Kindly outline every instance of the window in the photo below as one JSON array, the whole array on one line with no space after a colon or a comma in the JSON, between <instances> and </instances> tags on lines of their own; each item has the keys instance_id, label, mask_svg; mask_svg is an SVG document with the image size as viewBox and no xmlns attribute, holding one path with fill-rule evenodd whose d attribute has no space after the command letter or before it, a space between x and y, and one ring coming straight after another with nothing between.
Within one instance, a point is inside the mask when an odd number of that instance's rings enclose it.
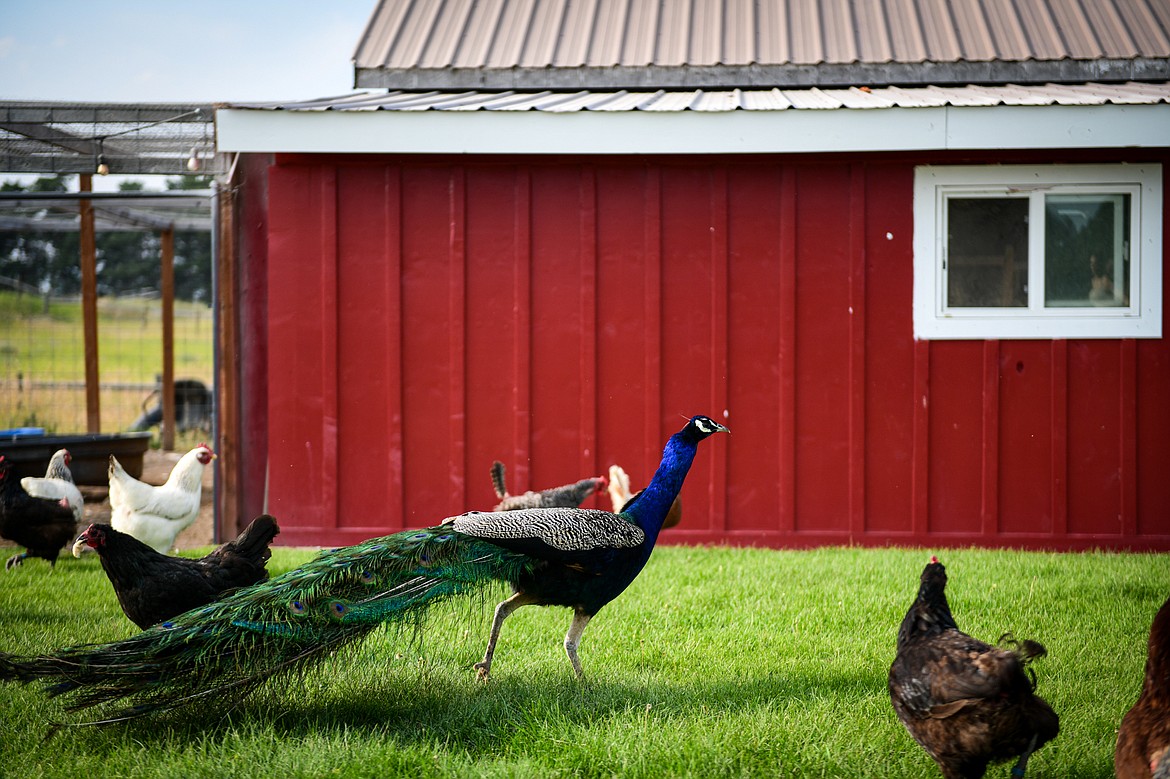
<instances>
[{"instance_id":1,"label":"window","mask_svg":"<svg viewBox=\"0 0 1170 779\"><path fill-rule=\"evenodd\" d=\"M915 172L914 215L914 331L918 339L1081 338L1160 337L1162 316L1161 165L1064 166L918 166Z\"/></svg>"}]
</instances>

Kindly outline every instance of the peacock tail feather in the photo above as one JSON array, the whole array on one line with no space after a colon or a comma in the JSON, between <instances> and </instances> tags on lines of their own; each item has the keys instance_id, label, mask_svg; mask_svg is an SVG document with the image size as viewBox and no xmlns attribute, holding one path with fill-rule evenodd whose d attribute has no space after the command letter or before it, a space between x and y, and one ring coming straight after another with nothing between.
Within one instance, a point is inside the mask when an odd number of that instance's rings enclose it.
<instances>
[{"instance_id":1,"label":"peacock tail feather","mask_svg":"<svg viewBox=\"0 0 1170 779\"><path fill-rule=\"evenodd\" d=\"M530 558L442 526L406 531L323 553L301 567L265 582L237 591L212 604L185 613L130 638L116 642L69 647L47 655L23 658L0 654L0 679L25 682L43 680L50 696L69 695L68 712L121 700L130 707L110 712L98 724L111 723L192 703L200 698L241 697L285 670L302 669L363 638L379 625L407 624L439 601L469 592L491 581L512 581L531 565Z\"/></svg>"}]
</instances>

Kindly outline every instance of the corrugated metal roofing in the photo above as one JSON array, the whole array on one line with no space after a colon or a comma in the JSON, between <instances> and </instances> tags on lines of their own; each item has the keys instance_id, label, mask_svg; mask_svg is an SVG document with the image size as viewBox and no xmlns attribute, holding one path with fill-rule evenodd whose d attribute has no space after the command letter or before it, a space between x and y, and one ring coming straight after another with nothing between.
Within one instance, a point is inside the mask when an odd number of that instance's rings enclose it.
<instances>
[{"instance_id":1,"label":"corrugated metal roofing","mask_svg":"<svg viewBox=\"0 0 1170 779\"><path fill-rule=\"evenodd\" d=\"M380 0L354 54L357 86L399 88L561 88L747 86L812 86L852 84L974 83L1152 79L1170 78L1170 4L1167 0L738 0Z\"/></svg>"},{"instance_id":2,"label":"corrugated metal roofing","mask_svg":"<svg viewBox=\"0 0 1170 779\"><path fill-rule=\"evenodd\" d=\"M915 108L950 106L964 107L1072 105L1088 106L1105 104L1128 105L1170 103L1170 82L1152 84L1131 82L1123 84L1090 83L1075 85L944 86L781 90L632 90L556 92L552 91L424 91L364 92L309 101L233 104L233 108L297 111L542 111L546 112L697 111L707 112L750 111Z\"/></svg>"}]
</instances>

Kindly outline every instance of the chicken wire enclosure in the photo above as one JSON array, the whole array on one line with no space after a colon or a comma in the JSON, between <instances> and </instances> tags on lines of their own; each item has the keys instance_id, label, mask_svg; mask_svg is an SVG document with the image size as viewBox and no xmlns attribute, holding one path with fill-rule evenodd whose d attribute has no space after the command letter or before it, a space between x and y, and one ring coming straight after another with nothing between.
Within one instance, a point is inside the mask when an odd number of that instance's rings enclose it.
<instances>
[{"instance_id":1,"label":"chicken wire enclosure","mask_svg":"<svg viewBox=\"0 0 1170 779\"><path fill-rule=\"evenodd\" d=\"M222 172L222 162L215 152L214 110L212 105L176 104L101 104L33 102L0 102L0 170L16 173L98 173L100 165L111 174L177 174Z\"/></svg>"},{"instance_id":2,"label":"chicken wire enclosure","mask_svg":"<svg viewBox=\"0 0 1170 779\"><path fill-rule=\"evenodd\" d=\"M173 321L171 356L176 389L184 388L183 404L176 408L176 431L195 440L210 435L214 356L214 320L212 306L212 192L205 190L172 190L164 192L79 193L0 192L0 428L44 428L48 433L69 434L88 429L87 356L82 296L84 281L81 265L83 238L80 230L82 202L93 215L96 265L96 343L98 398L102 433L158 427L161 383L165 362L164 321ZM161 271L164 254L173 258L173 284L165 288ZM190 398L198 399L198 408L188 407Z\"/></svg>"}]
</instances>

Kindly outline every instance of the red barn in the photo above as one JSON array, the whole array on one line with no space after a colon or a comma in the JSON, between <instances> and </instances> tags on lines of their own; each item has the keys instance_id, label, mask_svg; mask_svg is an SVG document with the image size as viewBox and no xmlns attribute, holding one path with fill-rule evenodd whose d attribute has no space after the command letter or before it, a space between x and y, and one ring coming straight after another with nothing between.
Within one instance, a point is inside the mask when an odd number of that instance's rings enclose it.
<instances>
[{"instance_id":1,"label":"red barn","mask_svg":"<svg viewBox=\"0 0 1170 779\"><path fill-rule=\"evenodd\" d=\"M650 478L666 437L696 412L724 420L734 435L701 451L683 492L683 522L662 537L674 543L984 545L1060 549L1170 549L1170 348L1163 336L1170 144L1170 9L1122 0L1068 15L942 15L935 2L911 2L897 24L856 7L795 0L755 3L408 3L381 1L355 54L357 85L371 91L310 102L230 106L217 112L219 150L234 154L226 210L232 235L220 282L226 320L223 517L230 527L265 509L280 517L284 543L339 545L495 503L487 471L494 458L507 464L511 491L552 486L624 466L637 486Z\"/></svg>"}]
</instances>

